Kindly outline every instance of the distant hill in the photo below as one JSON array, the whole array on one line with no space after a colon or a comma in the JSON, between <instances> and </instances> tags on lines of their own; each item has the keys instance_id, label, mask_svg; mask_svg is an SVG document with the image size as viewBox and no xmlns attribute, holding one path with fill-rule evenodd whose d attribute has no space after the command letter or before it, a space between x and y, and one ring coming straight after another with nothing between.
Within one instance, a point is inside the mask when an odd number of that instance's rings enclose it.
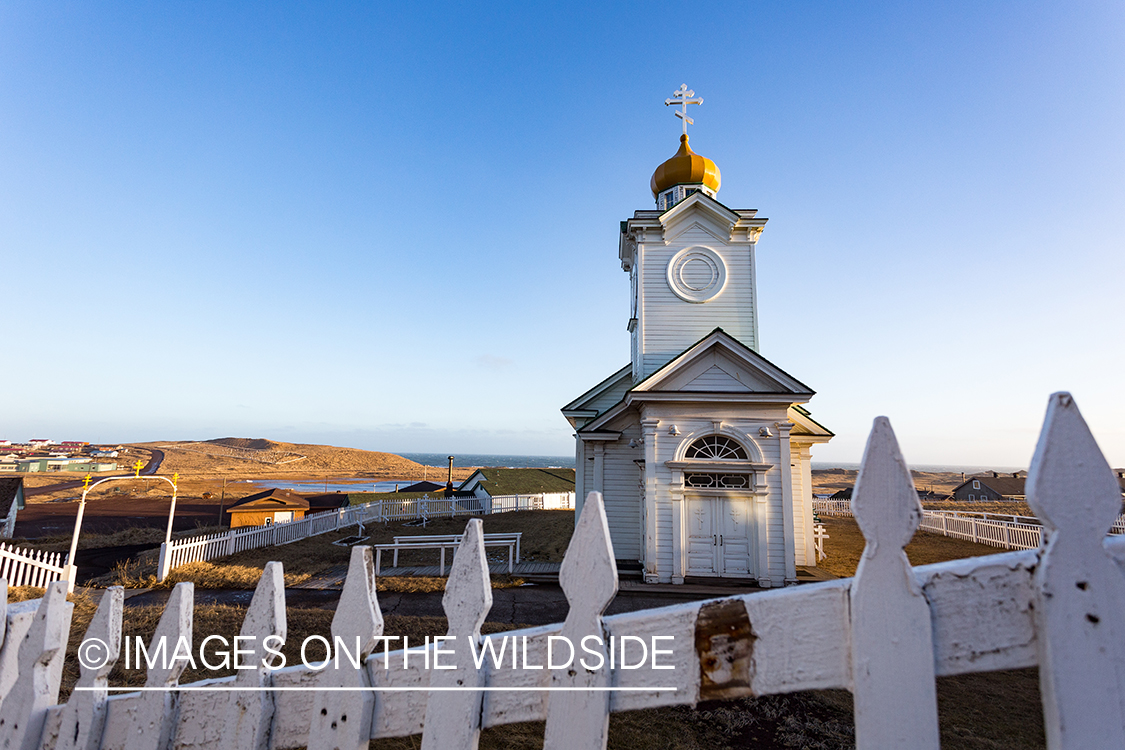
<instances>
[{"instance_id":1,"label":"distant hill","mask_svg":"<svg viewBox=\"0 0 1125 750\"><path fill-rule=\"evenodd\" d=\"M443 481L448 467L425 466L395 454L324 445L287 443L260 438L227 437L202 441L158 442L137 444L137 447L158 449L164 452L165 457L160 469L161 474L177 473L194 476L211 475L281 475L322 477L326 475L408 478L415 477ZM457 468L454 473L455 479L465 479L471 472L472 468Z\"/></svg>"},{"instance_id":2,"label":"distant hill","mask_svg":"<svg viewBox=\"0 0 1125 750\"><path fill-rule=\"evenodd\" d=\"M224 445L234 448L238 448L254 450L267 450L276 449L282 444L263 438L254 438L256 439L228 437L209 440L204 442L216 445Z\"/></svg>"}]
</instances>

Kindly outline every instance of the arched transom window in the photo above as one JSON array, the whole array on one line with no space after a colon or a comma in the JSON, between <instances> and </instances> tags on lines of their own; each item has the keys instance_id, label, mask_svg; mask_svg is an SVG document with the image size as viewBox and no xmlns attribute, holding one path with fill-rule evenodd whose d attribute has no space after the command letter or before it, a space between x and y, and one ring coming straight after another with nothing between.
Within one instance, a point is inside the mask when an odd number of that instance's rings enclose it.
<instances>
[{"instance_id":1,"label":"arched transom window","mask_svg":"<svg viewBox=\"0 0 1125 750\"><path fill-rule=\"evenodd\" d=\"M748 460L745 449L732 439L719 435L711 435L696 440L688 447L685 458L690 459L715 460Z\"/></svg>"}]
</instances>

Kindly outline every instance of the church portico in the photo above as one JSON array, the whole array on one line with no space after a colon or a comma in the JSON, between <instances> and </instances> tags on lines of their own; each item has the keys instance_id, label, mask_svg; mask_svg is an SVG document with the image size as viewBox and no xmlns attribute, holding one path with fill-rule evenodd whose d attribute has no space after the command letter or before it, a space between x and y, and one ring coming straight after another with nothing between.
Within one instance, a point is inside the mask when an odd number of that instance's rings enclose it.
<instances>
[{"instance_id":1,"label":"church portico","mask_svg":"<svg viewBox=\"0 0 1125 750\"><path fill-rule=\"evenodd\" d=\"M686 104L703 102L683 86L671 103L682 104L685 130L679 151L656 170L651 187L660 211L638 211L620 226L619 258L630 279L631 363L562 409L576 431L577 489L579 504L590 490L603 493L615 556L624 569L639 563L647 582L682 583L689 578L738 578L773 587L795 582L797 565L816 565L812 531L811 446L831 439L832 433L812 420L804 406L815 392L758 353L754 251L767 220L751 209L730 209L718 202L719 170L710 160L693 153L686 141Z\"/></svg>"}]
</instances>

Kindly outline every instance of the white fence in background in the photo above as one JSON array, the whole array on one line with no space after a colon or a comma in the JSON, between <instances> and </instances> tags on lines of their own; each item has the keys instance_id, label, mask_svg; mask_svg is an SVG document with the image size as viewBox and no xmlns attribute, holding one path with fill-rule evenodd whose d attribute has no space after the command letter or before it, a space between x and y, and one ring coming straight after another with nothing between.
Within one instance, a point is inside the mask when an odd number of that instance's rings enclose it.
<instances>
[{"instance_id":1,"label":"white fence in background","mask_svg":"<svg viewBox=\"0 0 1125 750\"><path fill-rule=\"evenodd\" d=\"M374 522L421 520L423 524L433 519L472 515L484 515L519 510L574 508L574 493L544 493L537 495L511 495L492 498L462 497L383 498L364 504L311 515L299 520L263 526L232 529L228 532L178 539L161 546L158 568L158 578L163 581L172 569L193 562L208 561L247 550L288 543L351 526Z\"/></svg>"},{"instance_id":2,"label":"white fence in background","mask_svg":"<svg viewBox=\"0 0 1125 750\"><path fill-rule=\"evenodd\" d=\"M1037 518L1033 517L977 512L923 510L920 529L950 537L1005 549L1037 549L1041 543L1042 526ZM813 500L815 512L831 516L853 516L849 501ZM1125 535L1125 515L1119 515L1109 528L1108 534Z\"/></svg>"},{"instance_id":3,"label":"white fence in background","mask_svg":"<svg viewBox=\"0 0 1125 750\"><path fill-rule=\"evenodd\" d=\"M264 667L181 687L184 657L148 669L145 691L105 696L122 645L122 589L107 591L85 636L102 642L109 660L81 668L78 687L65 705L55 705L70 626L64 583L53 584L43 599L8 605L0 657L0 745L27 750L107 750L119 748L366 748L370 739L422 734L421 748L475 749L482 727L545 720L545 750L606 748L610 712L833 687L852 691L858 749L940 747L935 677L1038 666L1048 748L1125 748L1125 537L1102 534L1121 510L1117 482L1068 394L1054 395L1028 478L1028 501L1051 533L1044 547L911 568L902 551L922 519L913 484L887 420L875 420L852 504L867 545L855 577L604 617L619 585L602 497L593 492L586 503L562 565L560 582L570 605L566 622L490 636L519 638L524 660L472 660L486 649L479 630L492 605L480 520L469 521L443 599L452 638L440 645L445 669L429 669L438 657L436 645L386 652L370 547L355 547L330 634L346 643L359 642L362 661L316 670L300 664L272 671ZM267 636L285 636L284 581L280 563L267 565L240 632L258 645L243 663L258 665ZM193 584L180 582L173 591L153 638L192 642ZM560 636L592 648L604 660L595 668L543 667ZM631 636L645 642L663 636L659 658L608 660L603 644Z\"/></svg>"},{"instance_id":4,"label":"white fence in background","mask_svg":"<svg viewBox=\"0 0 1125 750\"><path fill-rule=\"evenodd\" d=\"M526 495L498 495L484 501L490 506L490 512L495 513L525 510L573 510L575 506L575 492L561 492L559 493L545 493Z\"/></svg>"},{"instance_id":5,"label":"white fence in background","mask_svg":"<svg viewBox=\"0 0 1125 750\"><path fill-rule=\"evenodd\" d=\"M65 564L62 553L51 553L40 550L26 549L0 543L0 578L7 580L11 586L26 586L45 587L49 584L62 578Z\"/></svg>"}]
</instances>

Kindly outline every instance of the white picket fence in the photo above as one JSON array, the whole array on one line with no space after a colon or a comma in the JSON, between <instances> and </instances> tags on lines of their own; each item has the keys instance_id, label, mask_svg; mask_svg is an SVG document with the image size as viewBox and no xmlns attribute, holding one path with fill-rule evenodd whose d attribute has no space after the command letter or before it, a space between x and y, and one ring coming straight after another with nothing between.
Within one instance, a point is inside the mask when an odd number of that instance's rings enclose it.
<instances>
[{"instance_id":1,"label":"white picket fence","mask_svg":"<svg viewBox=\"0 0 1125 750\"><path fill-rule=\"evenodd\" d=\"M902 550L922 521L921 508L889 422L877 418L866 448L852 507L867 544L855 577L603 617L619 585L602 497L590 493L562 565L560 581L570 606L566 622L500 634L521 645L522 659L473 661L486 647L479 630L492 604L480 520L469 521L443 599L452 639L440 645L444 669L436 669L439 645L391 651L380 642L384 624L376 593L371 548L356 546L330 632L344 644L356 644L362 660L352 667L347 658L320 671L304 664L273 670L258 665L229 676L180 687L184 656L148 668L145 691L116 691L107 683L122 646L123 590L108 589L85 635L106 657L80 666L78 684L65 705L56 705L71 618L65 583L51 584L44 599L8 605L0 593L0 746L28 750L154 750L165 747L292 749L366 748L370 739L422 734L422 749L476 749L482 727L544 720L546 750L606 748L610 712L815 689L846 688L854 695L855 740L859 749L940 747L935 677L1038 666L1047 744L1051 749L1125 748L1125 537L1103 534L1121 509L1118 483L1069 395L1054 395L1028 477L1028 501L1048 532L1043 547L911 568ZM240 634L255 637L245 663L259 665L266 636L285 637L285 596L281 563L268 564L248 609ZM182 582L173 591L152 641L192 642L193 586ZM543 666L562 639L584 644L591 659L581 668ZM624 643L650 642L664 650L635 662L622 651ZM604 643L617 643L616 663L608 659Z\"/></svg>"},{"instance_id":2,"label":"white picket fence","mask_svg":"<svg viewBox=\"0 0 1125 750\"><path fill-rule=\"evenodd\" d=\"M60 580L63 576L65 564L62 553L51 553L40 550L26 549L0 543L0 577L8 581L10 586L26 586L45 587L52 582Z\"/></svg>"},{"instance_id":3,"label":"white picket fence","mask_svg":"<svg viewBox=\"0 0 1125 750\"><path fill-rule=\"evenodd\" d=\"M575 506L575 492L561 492L559 493L546 493L518 495L497 495L485 500L492 513L496 513L523 510L573 510Z\"/></svg>"},{"instance_id":4,"label":"white picket fence","mask_svg":"<svg viewBox=\"0 0 1125 750\"><path fill-rule=\"evenodd\" d=\"M158 568L158 580L164 580L172 569L193 562L212 560L246 550L288 543L348 527L367 523L409 520L422 520L424 524L432 519L527 510L574 508L574 493L543 493L536 495L512 495L489 498L465 497L382 498L368 503L311 515L299 520L262 526L232 529L228 532L177 539L161 546Z\"/></svg>"},{"instance_id":5,"label":"white picket fence","mask_svg":"<svg viewBox=\"0 0 1125 750\"><path fill-rule=\"evenodd\" d=\"M919 528L934 533L1005 549L1036 549L1041 545L1042 526L1036 518L1032 517L975 512L923 510ZM831 516L853 516L849 501L814 500L814 511ZM1125 515L1119 515L1109 527L1108 534L1125 534Z\"/></svg>"}]
</instances>

